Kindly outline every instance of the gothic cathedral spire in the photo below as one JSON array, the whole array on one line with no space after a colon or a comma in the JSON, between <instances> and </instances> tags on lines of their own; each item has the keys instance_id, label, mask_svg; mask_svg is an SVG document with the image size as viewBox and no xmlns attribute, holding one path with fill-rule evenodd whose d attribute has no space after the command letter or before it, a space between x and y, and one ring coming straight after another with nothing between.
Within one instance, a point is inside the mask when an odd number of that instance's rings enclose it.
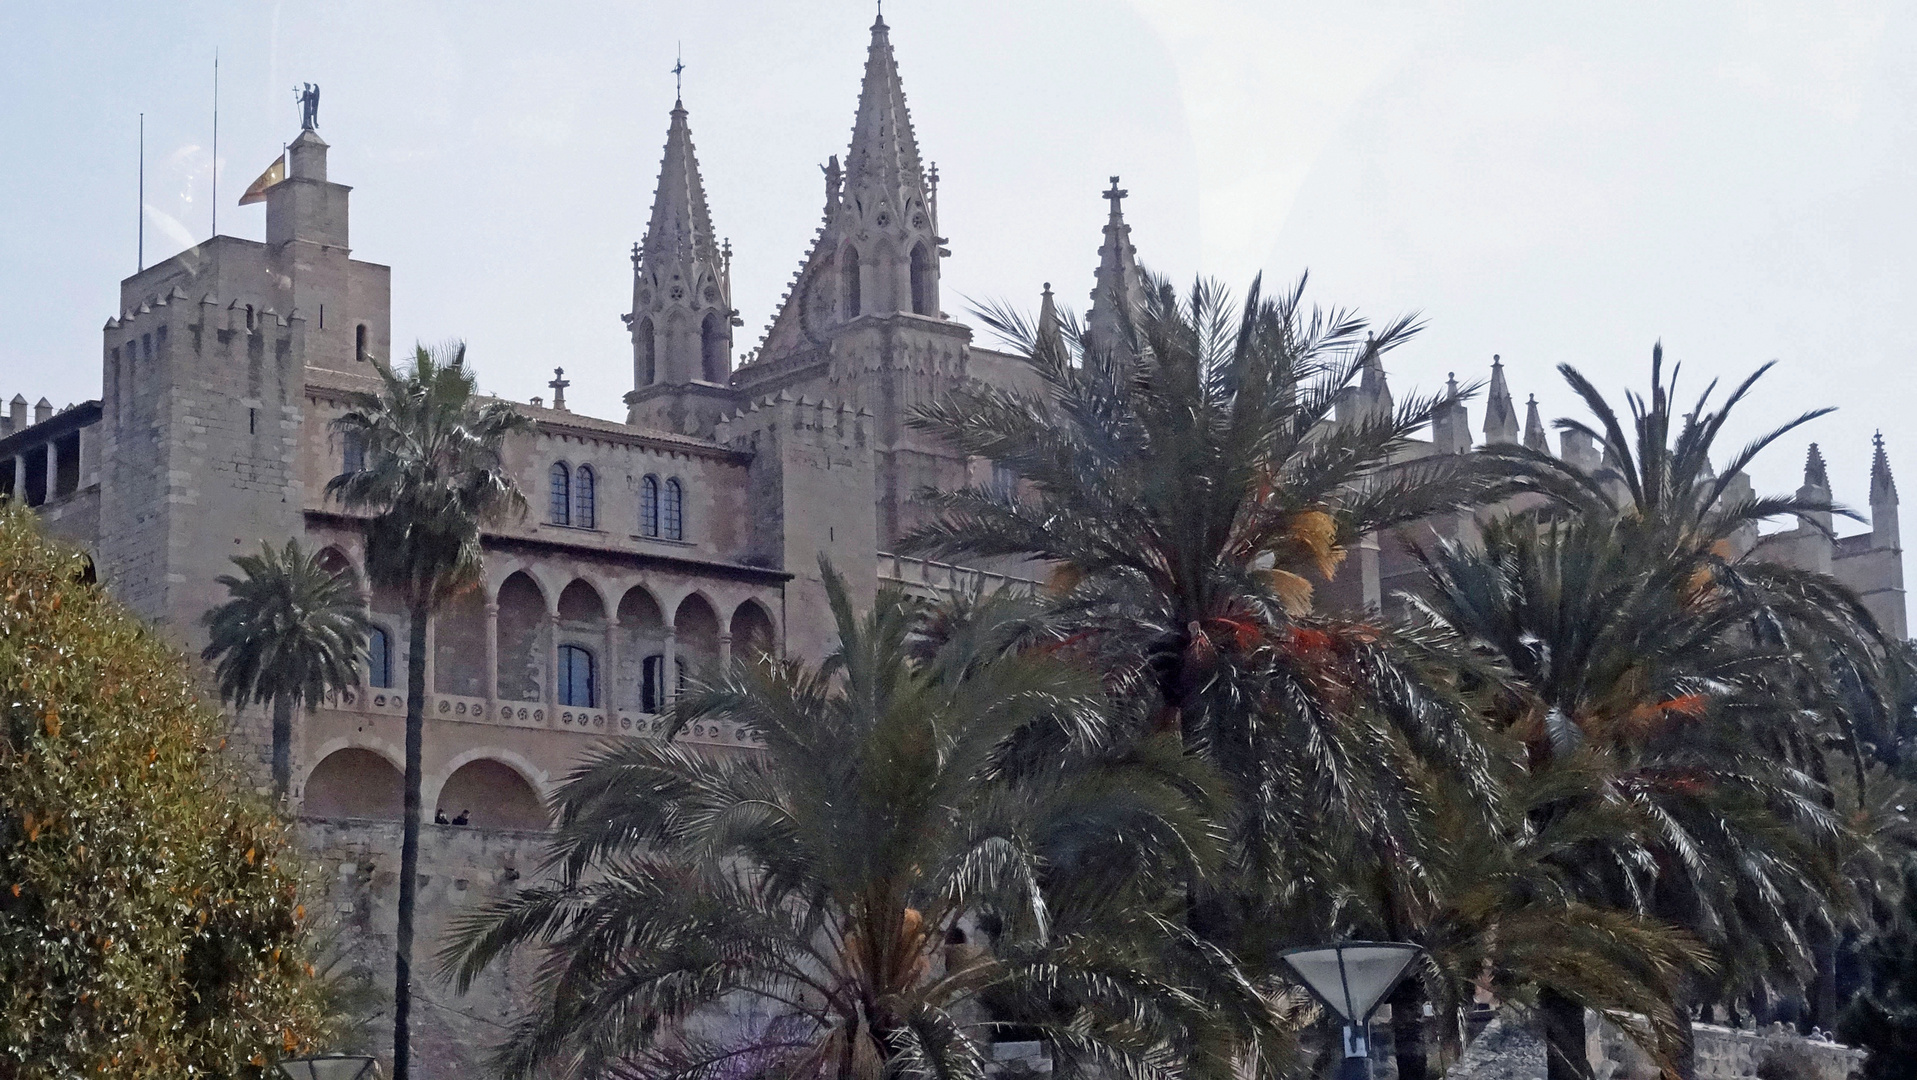
<instances>
[{"instance_id":1,"label":"gothic cathedral spire","mask_svg":"<svg viewBox=\"0 0 1917 1080\"><path fill-rule=\"evenodd\" d=\"M634 387L637 392L654 385L699 382L724 385L730 376L732 312L727 254L717 244L682 100L676 100L670 118L658 185L645 238L635 251L633 309L629 317L634 343Z\"/></svg>"},{"instance_id":2,"label":"gothic cathedral spire","mask_svg":"<svg viewBox=\"0 0 1917 1080\"><path fill-rule=\"evenodd\" d=\"M1136 250L1131 242L1130 228L1124 221L1121 203L1128 193L1118 187L1119 177L1113 175L1110 188L1104 194L1110 205L1090 307L1086 320L1086 328L1095 348L1110 349L1126 338L1120 307L1135 312L1145 299L1144 279L1136 258Z\"/></svg>"},{"instance_id":3,"label":"gothic cathedral spire","mask_svg":"<svg viewBox=\"0 0 1917 1080\"><path fill-rule=\"evenodd\" d=\"M940 258L947 254L937 227L936 166L923 166L887 27L881 17L874 22L852 135L842 172L836 157L825 167L826 202L821 230L766 334L757 359L774 359L824 343L828 330L862 316L905 313L943 320L939 298Z\"/></svg>"}]
</instances>

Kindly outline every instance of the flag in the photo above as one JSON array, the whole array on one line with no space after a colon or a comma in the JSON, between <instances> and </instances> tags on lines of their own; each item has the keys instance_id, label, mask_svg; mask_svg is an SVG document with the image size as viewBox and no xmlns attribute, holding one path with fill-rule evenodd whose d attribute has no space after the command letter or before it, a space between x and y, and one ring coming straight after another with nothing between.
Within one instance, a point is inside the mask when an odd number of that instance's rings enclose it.
<instances>
[{"instance_id":1,"label":"flag","mask_svg":"<svg viewBox=\"0 0 1917 1080\"><path fill-rule=\"evenodd\" d=\"M286 175L284 154L282 154L247 188L237 203L242 206L265 201L267 190L284 180Z\"/></svg>"}]
</instances>

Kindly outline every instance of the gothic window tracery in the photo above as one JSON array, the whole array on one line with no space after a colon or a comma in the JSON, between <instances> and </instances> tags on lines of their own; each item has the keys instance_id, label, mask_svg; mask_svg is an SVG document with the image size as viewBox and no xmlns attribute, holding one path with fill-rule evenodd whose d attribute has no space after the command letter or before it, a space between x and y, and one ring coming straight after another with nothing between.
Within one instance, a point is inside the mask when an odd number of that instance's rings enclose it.
<instances>
[{"instance_id":1,"label":"gothic window tracery","mask_svg":"<svg viewBox=\"0 0 1917 1080\"><path fill-rule=\"evenodd\" d=\"M719 312L710 312L704 318L701 328L701 345L702 377L706 382L725 383L728 364L725 321Z\"/></svg>"},{"instance_id":2,"label":"gothic window tracery","mask_svg":"<svg viewBox=\"0 0 1917 1080\"><path fill-rule=\"evenodd\" d=\"M921 315L935 315L934 283L935 274L930 255L925 244L921 242L912 249L909 268L912 312Z\"/></svg>"},{"instance_id":3,"label":"gothic window tracery","mask_svg":"<svg viewBox=\"0 0 1917 1080\"><path fill-rule=\"evenodd\" d=\"M861 297L860 264L858 252L855 246L848 244L841 251L840 258L845 310L845 317L849 319L857 317L861 312Z\"/></svg>"},{"instance_id":4,"label":"gothic window tracery","mask_svg":"<svg viewBox=\"0 0 1917 1080\"><path fill-rule=\"evenodd\" d=\"M571 478L569 469L564 462L555 462L551 467L549 475L550 498L549 503L549 516L551 524L563 526L571 524Z\"/></svg>"},{"instance_id":5,"label":"gothic window tracery","mask_svg":"<svg viewBox=\"0 0 1917 1080\"><path fill-rule=\"evenodd\" d=\"M636 338L636 370L637 381L642 385L650 385L656 381L656 347L653 323L649 317L640 321Z\"/></svg>"},{"instance_id":6,"label":"gothic window tracery","mask_svg":"<svg viewBox=\"0 0 1917 1080\"><path fill-rule=\"evenodd\" d=\"M660 535L660 487L658 478L653 475L646 475L641 482L639 526L642 535L648 537L656 537Z\"/></svg>"},{"instance_id":7,"label":"gothic window tracery","mask_svg":"<svg viewBox=\"0 0 1917 1080\"><path fill-rule=\"evenodd\" d=\"M573 478L573 512L571 525L581 528L590 529L595 528L596 512L596 479L594 471L590 466L581 464L575 471Z\"/></svg>"},{"instance_id":8,"label":"gothic window tracery","mask_svg":"<svg viewBox=\"0 0 1917 1080\"><path fill-rule=\"evenodd\" d=\"M664 537L671 540L684 540L683 488L678 478L671 478L665 484L660 507L660 524Z\"/></svg>"}]
</instances>

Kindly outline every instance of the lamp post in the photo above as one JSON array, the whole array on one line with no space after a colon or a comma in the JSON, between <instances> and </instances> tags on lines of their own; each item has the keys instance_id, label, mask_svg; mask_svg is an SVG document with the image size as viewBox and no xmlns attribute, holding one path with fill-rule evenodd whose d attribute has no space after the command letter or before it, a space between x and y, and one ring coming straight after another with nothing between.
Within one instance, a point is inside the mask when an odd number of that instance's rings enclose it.
<instances>
[{"instance_id":1,"label":"lamp post","mask_svg":"<svg viewBox=\"0 0 1917 1080\"><path fill-rule=\"evenodd\" d=\"M1339 1072L1339 1080L1370 1080L1369 1021L1377 1006L1407 972L1419 951L1418 946L1400 943L1355 941L1326 946L1294 949L1281 953L1281 958L1316 995L1344 1021L1344 1056Z\"/></svg>"},{"instance_id":2,"label":"lamp post","mask_svg":"<svg viewBox=\"0 0 1917 1080\"><path fill-rule=\"evenodd\" d=\"M287 1080L379 1080L381 1075L377 1060L370 1056L329 1054L307 1057L282 1059L277 1066Z\"/></svg>"}]
</instances>

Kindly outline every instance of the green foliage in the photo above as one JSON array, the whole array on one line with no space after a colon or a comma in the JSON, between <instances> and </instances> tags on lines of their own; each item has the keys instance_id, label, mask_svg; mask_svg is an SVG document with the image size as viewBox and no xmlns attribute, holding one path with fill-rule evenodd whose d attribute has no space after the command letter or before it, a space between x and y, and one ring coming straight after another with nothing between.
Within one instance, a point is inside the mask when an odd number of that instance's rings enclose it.
<instances>
[{"instance_id":1,"label":"green foliage","mask_svg":"<svg viewBox=\"0 0 1917 1080\"><path fill-rule=\"evenodd\" d=\"M1839 1034L1845 1041L1872 1051L1864 1073L1866 1080L1891 1080L1908 1075L1909 1063L1917 1060L1917 859L1903 867L1901 903L1895 917L1867 942L1859 958L1865 970L1865 985L1849 1004L1839 1024Z\"/></svg>"},{"instance_id":2,"label":"green foliage","mask_svg":"<svg viewBox=\"0 0 1917 1080\"><path fill-rule=\"evenodd\" d=\"M459 344L449 357L420 346L410 369L379 368L383 386L378 392L354 395L350 410L332 422L334 430L358 441L364 456L363 468L330 479L325 492L347 509L372 513L367 525L367 569L374 581L398 590L409 606L433 602L472 584L480 570L480 530L500 516L524 508L524 499L501 459L507 436L531 430L531 422L507 402L481 399L474 373L465 364L465 345Z\"/></svg>"},{"instance_id":3,"label":"green foliage","mask_svg":"<svg viewBox=\"0 0 1917 1080\"><path fill-rule=\"evenodd\" d=\"M290 779L291 714L296 705L317 706L327 693L357 684L357 664L370 628L357 587L346 575L329 572L290 538L281 552L262 542L260 555L233 557L242 576L220 576L232 599L206 613L210 641L201 658L216 662L215 675L223 700L237 707L250 700L274 706L273 769L275 791L284 796Z\"/></svg>"},{"instance_id":4,"label":"green foliage","mask_svg":"<svg viewBox=\"0 0 1917 1080\"><path fill-rule=\"evenodd\" d=\"M92 586L79 583L81 558L42 539L32 513L12 505L0 510L0 774L0 1077L259 1077L270 1058L309 1047L320 1032L320 1009L308 965L293 839L283 822L241 790L221 762L220 719L200 703L186 662Z\"/></svg>"},{"instance_id":5,"label":"green foliage","mask_svg":"<svg viewBox=\"0 0 1917 1080\"><path fill-rule=\"evenodd\" d=\"M1018 649L1014 614L991 602L931 627L918 604L882 591L869 615L854 614L838 576L825 572L842 645L819 668L771 660L725 673L675 705L675 730L702 718L730 718L765 740L763 752L720 755L634 739L607 745L568 779L556 799L561 821L551 856L562 880L492 904L459 924L443 959L462 988L489 964L523 947L546 947L533 1007L501 1053L507 1077L630 1075L695 1078L768 1075L868 1080L905 1075L970 1080L984 1076L991 1028L980 1008L990 998L1051 1044L1063 1063L1099 1064L1117 1075L1149 1075L1180 1061L1198 1075L1222 1075L1234 1060L1269 1068L1286 1044L1261 998L1228 959L1146 904L1155 864L1203 875L1219 854L1207 823L1208 771L1163 737L1116 758L1095 751L1102 721L1096 678L1037 649ZM1020 732L1054 727L1064 749L1047 765L1006 760ZM754 1010L743 1032L701 1024L721 1003ZM950 943L961 925L991 941L991 949Z\"/></svg>"}]
</instances>

